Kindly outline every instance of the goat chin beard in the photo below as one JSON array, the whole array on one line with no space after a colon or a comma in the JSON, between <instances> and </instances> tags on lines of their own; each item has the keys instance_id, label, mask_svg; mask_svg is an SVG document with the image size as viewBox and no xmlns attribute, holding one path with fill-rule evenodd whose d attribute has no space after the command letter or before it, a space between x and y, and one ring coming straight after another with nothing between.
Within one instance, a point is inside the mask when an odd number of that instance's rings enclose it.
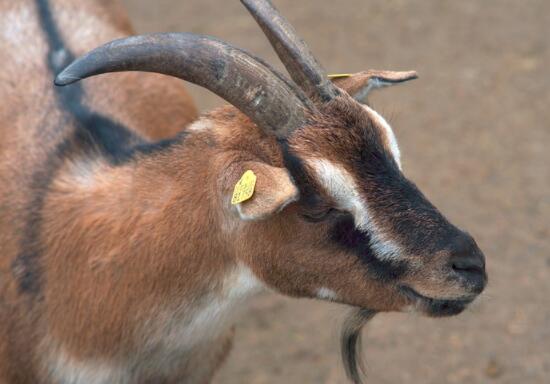
<instances>
[{"instance_id":1,"label":"goat chin beard","mask_svg":"<svg viewBox=\"0 0 550 384\"><path fill-rule=\"evenodd\" d=\"M349 312L343 324L341 334L341 356L347 377L353 384L362 384L365 374L364 361L362 357L362 351L361 332L363 328L374 316L378 312L368 309L354 309Z\"/></svg>"},{"instance_id":2,"label":"goat chin beard","mask_svg":"<svg viewBox=\"0 0 550 384\"><path fill-rule=\"evenodd\" d=\"M375 310L362 308L354 308L349 312L344 321L341 332L341 356L347 377L354 384L362 384L365 373L364 360L362 357L362 347L361 332L364 327L377 313ZM425 298L428 302L415 303L415 306L424 311L427 315L432 317L449 316L462 312L472 300L442 300ZM418 301L418 297L414 296L414 301Z\"/></svg>"}]
</instances>

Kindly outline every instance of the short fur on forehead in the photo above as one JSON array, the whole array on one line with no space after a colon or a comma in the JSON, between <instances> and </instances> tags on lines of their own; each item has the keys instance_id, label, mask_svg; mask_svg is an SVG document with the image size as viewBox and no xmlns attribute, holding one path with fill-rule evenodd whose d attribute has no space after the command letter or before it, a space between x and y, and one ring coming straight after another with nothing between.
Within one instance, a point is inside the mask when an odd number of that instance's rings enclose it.
<instances>
[{"instance_id":1,"label":"short fur on forehead","mask_svg":"<svg viewBox=\"0 0 550 384\"><path fill-rule=\"evenodd\" d=\"M393 156L384 129L378 126L363 106L346 94L342 94L320 107L320 113L313 116L311 124L295 132L290 141L292 148L299 154L310 157L322 157L341 164L346 168L347 163L355 163L361 159L369 159L369 167L380 165L398 168Z\"/></svg>"}]
</instances>

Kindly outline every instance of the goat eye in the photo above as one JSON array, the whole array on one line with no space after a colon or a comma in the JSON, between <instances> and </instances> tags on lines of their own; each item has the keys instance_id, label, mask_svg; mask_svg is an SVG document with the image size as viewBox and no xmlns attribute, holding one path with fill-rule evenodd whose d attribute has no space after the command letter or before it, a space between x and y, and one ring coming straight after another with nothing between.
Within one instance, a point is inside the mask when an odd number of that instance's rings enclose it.
<instances>
[{"instance_id":1,"label":"goat eye","mask_svg":"<svg viewBox=\"0 0 550 384\"><path fill-rule=\"evenodd\" d=\"M336 212L337 211L333 208L324 208L326 209L315 210L311 210L303 212L301 215L306 221L313 222L319 222L324 220Z\"/></svg>"}]
</instances>

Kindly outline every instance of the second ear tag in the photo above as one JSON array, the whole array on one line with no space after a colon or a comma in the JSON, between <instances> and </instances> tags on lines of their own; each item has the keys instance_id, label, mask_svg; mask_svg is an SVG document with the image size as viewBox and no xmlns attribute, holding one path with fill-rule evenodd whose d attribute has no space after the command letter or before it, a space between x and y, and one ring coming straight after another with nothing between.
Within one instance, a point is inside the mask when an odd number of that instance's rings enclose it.
<instances>
[{"instance_id":1,"label":"second ear tag","mask_svg":"<svg viewBox=\"0 0 550 384\"><path fill-rule=\"evenodd\" d=\"M256 176L252 170L247 170L241 177L235 185L231 201L231 204L235 205L245 201L251 198L254 192L255 185L256 181Z\"/></svg>"}]
</instances>

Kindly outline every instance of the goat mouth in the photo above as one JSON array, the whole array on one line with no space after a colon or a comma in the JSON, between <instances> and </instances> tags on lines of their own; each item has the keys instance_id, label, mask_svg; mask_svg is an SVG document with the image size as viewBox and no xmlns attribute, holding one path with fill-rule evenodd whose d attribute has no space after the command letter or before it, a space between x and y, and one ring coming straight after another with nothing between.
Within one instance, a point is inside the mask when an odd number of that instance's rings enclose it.
<instances>
[{"instance_id":1,"label":"goat mouth","mask_svg":"<svg viewBox=\"0 0 550 384\"><path fill-rule=\"evenodd\" d=\"M415 306L415 307L428 316L433 317L438 317L453 316L460 313L472 302L474 298L458 299L441 299L424 296L408 286L400 286L399 289L403 295L409 299Z\"/></svg>"}]
</instances>

